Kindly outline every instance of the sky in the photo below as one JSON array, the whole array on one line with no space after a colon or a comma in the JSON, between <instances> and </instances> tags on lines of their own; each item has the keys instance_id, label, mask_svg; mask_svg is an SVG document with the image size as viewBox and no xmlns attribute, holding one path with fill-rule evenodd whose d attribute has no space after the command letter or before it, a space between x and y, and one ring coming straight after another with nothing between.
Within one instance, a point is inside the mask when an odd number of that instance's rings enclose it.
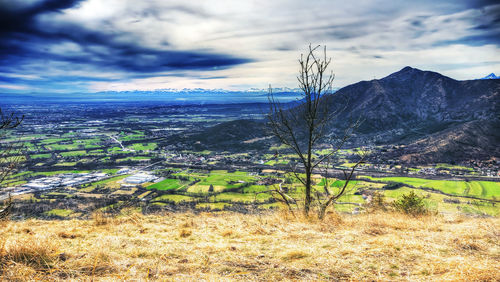
<instances>
[{"instance_id":1,"label":"sky","mask_svg":"<svg viewBox=\"0 0 500 282\"><path fill-rule=\"evenodd\" d=\"M0 93L62 93L196 88L238 90L273 87L297 87L298 59L310 44L326 46L335 75L334 87L341 87L363 80L381 78L408 66L435 71L459 80L480 78L492 72L500 72L500 5L495 1L424 0L414 1L372 0L343 1L329 0L275 0L241 1L219 0L163 0L0 0Z\"/></svg>"}]
</instances>

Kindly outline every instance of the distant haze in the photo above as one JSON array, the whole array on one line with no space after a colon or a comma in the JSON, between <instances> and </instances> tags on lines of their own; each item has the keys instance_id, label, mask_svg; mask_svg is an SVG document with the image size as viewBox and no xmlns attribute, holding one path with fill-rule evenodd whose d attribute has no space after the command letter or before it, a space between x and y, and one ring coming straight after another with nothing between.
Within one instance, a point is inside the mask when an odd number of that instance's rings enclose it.
<instances>
[{"instance_id":1,"label":"distant haze","mask_svg":"<svg viewBox=\"0 0 500 282\"><path fill-rule=\"evenodd\" d=\"M31 94L23 93L0 93L0 105L4 106L9 105L55 104L59 104L106 103L130 103L134 105L139 102L143 102L143 104L162 105L195 105L220 104L268 103L268 93L263 90L259 91L238 91L206 90L199 89L197 90L185 90L175 91L171 90L153 91L137 91L115 92L81 93L35 93ZM291 89L286 91L274 91L273 94L281 103L286 103L296 101L301 98L300 94L297 89Z\"/></svg>"},{"instance_id":2,"label":"distant haze","mask_svg":"<svg viewBox=\"0 0 500 282\"><path fill-rule=\"evenodd\" d=\"M333 57L333 69L336 75L334 86L340 87L359 81L383 77L408 65L419 69L436 71L459 80L480 78L492 72L500 73L500 5L495 1L429 1L395 1L385 0L333 1L327 0L293 1L201 1L61 0L0 0L0 93L84 93L106 91L146 91L169 88L175 89L192 88L243 90L254 88L266 88L268 84L278 87L296 87L297 59L309 43L326 45L328 54Z\"/></svg>"}]
</instances>

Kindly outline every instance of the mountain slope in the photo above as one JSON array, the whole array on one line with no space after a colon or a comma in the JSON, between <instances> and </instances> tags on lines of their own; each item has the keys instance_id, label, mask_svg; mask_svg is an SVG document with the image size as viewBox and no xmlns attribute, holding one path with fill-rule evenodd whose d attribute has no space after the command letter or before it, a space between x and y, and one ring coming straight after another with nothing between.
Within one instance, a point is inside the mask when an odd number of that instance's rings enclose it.
<instances>
[{"instance_id":1,"label":"mountain slope","mask_svg":"<svg viewBox=\"0 0 500 282\"><path fill-rule=\"evenodd\" d=\"M494 80L483 80L457 81L435 72L423 71L409 67L405 68L380 80L364 81L340 89L335 95L346 97L349 101L348 109L335 125L340 126L346 122L348 116L362 116L365 120L359 132L366 134L376 133L389 133L388 137L396 135L403 137L421 137L445 129L451 124L480 119L492 118L498 111L498 104L500 88L500 81ZM395 141L387 138L381 142Z\"/></svg>"},{"instance_id":2,"label":"mountain slope","mask_svg":"<svg viewBox=\"0 0 500 282\"><path fill-rule=\"evenodd\" d=\"M339 90L335 95L341 95L350 101L348 109L343 116L334 124L333 128L340 127L347 122L347 116L364 117L364 122L358 131L357 144L385 144L402 143L410 146L396 153L402 161L424 163L454 161L462 161L474 158L488 159L493 156L500 156L498 149L498 126L500 91L500 80L479 80L457 81L435 72L425 71L407 67L380 80L365 81L351 85Z\"/></svg>"},{"instance_id":3,"label":"mountain slope","mask_svg":"<svg viewBox=\"0 0 500 282\"><path fill-rule=\"evenodd\" d=\"M181 144L185 147L197 150L203 150L207 149L211 150L228 151L235 151L253 149L262 149L266 141L266 137L270 135L267 131L266 125L264 121L252 120L236 120L234 121L224 122L191 135L176 135L168 139L168 143L174 143Z\"/></svg>"},{"instance_id":4,"label":"mountain slope","mask_svg":"<svg viewBox=\"0 0 500 282\"><path fill-rule=\"evenodd\" d=\"M444 162L448 163L452 162L472 160L487 160L494 156L500 156L500 126L500 120L485 121L481 120L476 120L460 124L422 138L404 147L394 151L382 154L381 158L395 159L396 158L405 163L433 163Z\"/></svg>"}]
</instances>

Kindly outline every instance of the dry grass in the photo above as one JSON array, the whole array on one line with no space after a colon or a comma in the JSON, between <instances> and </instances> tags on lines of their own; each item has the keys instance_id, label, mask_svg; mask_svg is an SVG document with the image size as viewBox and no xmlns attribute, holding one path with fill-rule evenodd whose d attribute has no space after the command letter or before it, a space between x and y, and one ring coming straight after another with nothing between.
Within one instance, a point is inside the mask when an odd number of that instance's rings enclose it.
<instances>
[{"instance_id":1,"label":"dry grass","mask_svg":"<svg viewBox=\"0 0 500 282\"><path fill-rule=\"evenodd\" d=\"M500 280L500 220L496 218L483 219L462 217L458 215L414 217L390 213L361 214L356 216L331 214L322 222L294 219L287 214L278 212L265 215L247 215L230 213L172 214L161 216L145 216L130 210L122 216L109 218L97 213L91 220L48 221L36 220L3 222L0 227L0 280L93 280L114 281L131 280L135 281L158 280L384 280L432 280L491 281Z\"/></svg>"}]
</instances>

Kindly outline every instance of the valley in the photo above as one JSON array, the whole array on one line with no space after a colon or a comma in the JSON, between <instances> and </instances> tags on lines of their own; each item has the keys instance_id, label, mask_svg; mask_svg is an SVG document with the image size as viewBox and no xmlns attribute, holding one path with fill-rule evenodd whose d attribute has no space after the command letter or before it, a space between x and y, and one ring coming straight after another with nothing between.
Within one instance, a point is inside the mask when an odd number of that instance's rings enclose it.
<instances>
[{"instance_id":1,"label":"valley","mask_svg":"<svg viewBox=\"0 0 500 282\"><path fill-rule=\"evenodd\" d=\"M6 199L10 193L15 199L14 214L19 217L66 218L85 218L97 210L115 214L125 207L138 207L146 213L166 211L207 211L228 210L247 213L280 208L281 204L272 191L278 187L286 189L293 195L299 196L303 188L291 173L298 162L298 156L279 144L266 129L265 118L268 108L267 104L259 103L234 104L176 105L156 101L150 102L67 103L11 104L4 107L5 111L13 111L24 114L22 126L8 134L1 144L17 148L9 157L18 162L18 171L4 179L1 198ZM346 146L335 155L333 166L325 171L321 169L314 175L315 189L321 191L326 177L331 178L331 188L340 187L342 171L350 168L356 161L360 148L367 154L367 160L356 169L355 180L349 184L348 193L341 197L335 207L338 211L356 213L369 203L374 193L382 193L389 202L412 190L425 198L427 206L433 211L441 213L459 212L471 215L494 216L499 215L500 184L498 159L484 158L422 164L402 161L400 152L411 149L414 141L387 143L369 141L374 135L369 132L364 135L358 133ZM318 150L314 155L319 158L325 152Z\"/></svg>"}]
</instances>

